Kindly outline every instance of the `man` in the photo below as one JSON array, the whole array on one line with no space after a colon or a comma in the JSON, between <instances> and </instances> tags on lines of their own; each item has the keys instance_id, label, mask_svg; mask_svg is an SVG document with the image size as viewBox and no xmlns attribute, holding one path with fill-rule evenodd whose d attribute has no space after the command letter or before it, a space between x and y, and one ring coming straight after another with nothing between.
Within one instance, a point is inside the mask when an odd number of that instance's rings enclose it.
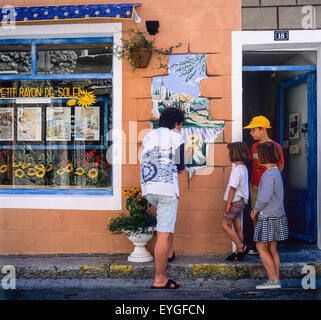
<instances>
[{"instance_id":1,"label":"man","mask_svg":"<svg viewBox=\"0 0 321 320\"><path fill-rule=\"evenodd\" d=\"M244 129L251 129L250 134L256 142L252 146L250 152L250 159L252 162L252 173L250 183L250 189L251 205L253 210L257 199L258 188L260 180L262 176L266 169L266 167L259 164L256 151L256 148L259 143L263 143L269 141L273 141L278 147L281 153L281 160L277 164L280 172L282 172L284 165L284 157L282 147L276 142L269 138L267 130L271 128L270 122L266 117L262 116L258 116L253 118L248 126L244 127ZM248 254L257 254L257 250L253 242L251 249ZM257 221L253 221L254 227L255 227Z\"/></svg>"},{"instance_id":2,"label":"man","mask_svg":"<svg viewBox=\"0 0 321 320\"><path fill-rule=\"evenodd\" d=\"M159 121L159 128L148 133L143 140L141 152L140 169L140 177L142 194L157 210L157 240L154 251L155 263L155 277L154 282L151 288L160 288L175 289L179 288L180 283L166 277L166 266L168 261L173 261L175 254L173 250L173 236L176 220L179 192L178 174L185 169L184 158L184 141L179 133L184 120L184 112L177 108L170 107L164 110L161 115ZM188 157L192 155L190 150Z\"/></svg>"}]
</instances>

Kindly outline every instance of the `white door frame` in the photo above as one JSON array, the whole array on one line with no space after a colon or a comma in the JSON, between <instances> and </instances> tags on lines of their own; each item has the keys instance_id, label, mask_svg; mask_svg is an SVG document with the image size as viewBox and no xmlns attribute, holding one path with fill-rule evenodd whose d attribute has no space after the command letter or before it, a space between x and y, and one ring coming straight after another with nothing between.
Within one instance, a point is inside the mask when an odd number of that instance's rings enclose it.
<instances>
[{"instance_id":1,"label":"white door frame","mask_svg":"<svg viewBox=\"0 0 321 320\"><path fill-rule=\"evenodd\" d=\"M242 130L242 57L243 51L253 50L254 51L285 50L289 51L294 50L298 51L313 50L317 51L317 141L321 141L321 107L321 74L321 30L295 30L290 32L288 41L274 41L274 31L232 31L232 73L231 77L232 85L232 141L242 141ZM321 249L321 188L320 184L321 178L321 167L319 164L321 160L321 148L318 148L317 153L317 240L318 248Z\"/></svg>"}]
</instances>

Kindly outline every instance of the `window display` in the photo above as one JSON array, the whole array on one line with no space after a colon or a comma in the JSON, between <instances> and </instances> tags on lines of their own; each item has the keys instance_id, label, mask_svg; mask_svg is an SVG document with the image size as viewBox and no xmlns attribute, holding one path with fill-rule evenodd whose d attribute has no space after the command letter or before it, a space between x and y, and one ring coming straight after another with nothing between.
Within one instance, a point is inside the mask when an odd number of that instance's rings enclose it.
<instances>
[{"instance_id":1,"label":"window display","mask_svg":"<svg viewBox=\"0 0 321 320\"><path fill-rule=\"evenodd\" d=\"M102 51L106 43L89 45L83 44L67 45L68 52L60 51L62 45L55 51L55 44L42 45L41 50L45 48L51 51L46 55L39 50L38 61L39 73L21 79L18 75L11 76L9 72L5 78L0 78L0 188L9 192L33 192L38 189L45 193L51 190L55 192L71 190L76 193L82 191L98 190L112 191L112 167L106 158L107 150L111 143L106 140L108 130L112 129L112 97L112 77L105 73L84 75L86 70L90 72L97 72L100 67L99 63L110 64L108 71L111 71L111 57ZM71 71L66 67L63 72L66 77L59 75L57 71L63 64L65 55L74 58L77 68ZM68 73L73 72L73 79L68 77ZM44 72L50 73L49 79Z\"/></svg>"}]
</instances>

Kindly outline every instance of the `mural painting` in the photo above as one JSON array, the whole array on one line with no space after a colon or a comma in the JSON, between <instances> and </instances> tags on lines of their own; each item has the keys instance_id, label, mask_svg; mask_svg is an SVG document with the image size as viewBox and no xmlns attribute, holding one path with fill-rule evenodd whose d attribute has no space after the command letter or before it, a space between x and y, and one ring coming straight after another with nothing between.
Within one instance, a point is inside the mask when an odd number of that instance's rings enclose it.
<instances>
[{"instance_id":1,"label":"mural painting","mask_svg":"<svg viewBox=\"0 0 321 320\"><path fill-rule=\"evenodd\" d=\"M153 108L152 113L154 119L159 119L160 113L167 107L172 106L180 108L184 110L186 120L182 127L181 131L185 144L185 148L193 148L194 154L187 164L187 168L189 172L189 177L192 177L193 173L196 168L205 167L208 144L213 143L220 137L224 129L224 121L210 120L209 99L200 96L200 80L207 78L206 71L206 56L203 54L189 54L187 55L174 55L170 56L169 65L169 76L154 77L152 83L152 92ZM155 120L154 128L157 122Z\"/></svg>"}]
</instances>

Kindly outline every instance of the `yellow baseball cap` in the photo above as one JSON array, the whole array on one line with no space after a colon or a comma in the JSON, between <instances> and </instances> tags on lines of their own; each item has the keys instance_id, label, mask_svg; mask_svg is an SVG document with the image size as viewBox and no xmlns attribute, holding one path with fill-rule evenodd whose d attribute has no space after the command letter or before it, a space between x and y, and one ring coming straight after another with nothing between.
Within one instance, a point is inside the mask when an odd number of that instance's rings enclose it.
<instances>
[{"instance_id":1,"label":"yellow baseball cap","mask_svg":"<svg viewBox=\"0 0 321 320\"><path fill-rule=\"evenodd\" d=\"M245 126L244 129L248 129L260 127L269 128L271 128L270 123L270 122L266 117L262 116L255 116L257 117L253 117L249 125Z\"/></svg>"}]
</instances>

